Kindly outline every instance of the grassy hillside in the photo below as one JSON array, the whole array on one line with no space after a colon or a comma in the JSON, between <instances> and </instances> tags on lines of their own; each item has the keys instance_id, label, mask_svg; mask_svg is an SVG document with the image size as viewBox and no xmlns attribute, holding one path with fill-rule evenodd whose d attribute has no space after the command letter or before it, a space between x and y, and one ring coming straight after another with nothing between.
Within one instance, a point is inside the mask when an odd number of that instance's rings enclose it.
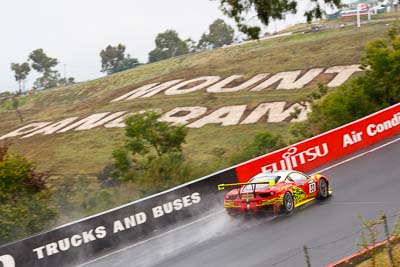
<instances>
[{"instance_id":1,"label":"grassy hillside","mask_svg":"<svg viewBox=\"0 0 400 267\"><path fill-rule=\"evenodd\" d=\"M293 101L316 86L316 82L305 89L293 90L269 90L255 93L244 91L233 94L207 94L205 90L178 96L166 96L162 94L146 99L141 98L122 102L110 103L111 100L142 85L154 82L168 81L174 79L187 79L210 75L225 77L235 74L242 74L249 78L256 74L269 72L274 73L284 71L353 64L358 63L363 54L365 43L376 37L384 37L389 27L384 23L365 26L360 29L352 27L335 30L289 36L276 39L252 42L247 44L182 57L142 66L131 70L87 82L50 90L24 97L21 101L25 122L21 123L7 101L0 106L0 136L7 133L32 121L58 120L74 116L80 117L105 111L118 111L125 110L134 111L146 108L161 108L164 112L178 106L191 106L200 105L215 109L222 106L238 104L246 104L253 107L260 103L270 101ZM97 128L89 131L73 132L44 136L38 135L25 139L13 138L12 150L23 154L36 162L40 170L47 171L52 174L70 177L78 175L96 175L111 159L111 151L123 141L124 129L113 129ZM267 129L288 138L288 123L265 124L260 123L253 125L245 125L225 127L211 125L198 129L190 129L184 151L189 159L204 162L213 162L215 169L228 164L225 159L250 140L258 130Z\"/></svg>"}]
</instances>

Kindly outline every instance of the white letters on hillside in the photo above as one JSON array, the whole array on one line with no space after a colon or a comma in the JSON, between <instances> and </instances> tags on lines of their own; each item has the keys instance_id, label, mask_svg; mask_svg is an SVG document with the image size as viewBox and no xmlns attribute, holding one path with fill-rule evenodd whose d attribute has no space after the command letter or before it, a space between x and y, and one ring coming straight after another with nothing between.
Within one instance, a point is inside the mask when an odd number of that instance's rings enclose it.
<instances>
[{"instance_id":1,"label":"white letters on hillside","mask_svg":"<svg viewBox=\"0 0 400 267\"><path fill-rule=\"evenodd\" d=\"M345 82L356 72L362 71L359 65L351 65L347 66L336 66L325 69L323 68L314 68L307 71L303 74L301 70L282 72L271 75L268 73L259 74L237 86L229 87L229 84L244 76L236 74L222 80L219 76L206 76L184 81L182 79L174 80L162 83L154 83L140 87L110 101L115 102L132 99L150 97L164 91L165 95L179 95L194 92L206 88L206 92L211 93L219 93L234 92L247 89L251 92L256 92L261 91L276 85L276 90L286 90L299 89L303 88L316 79L320 74L331 74L333 77L327 85L329 87L337 87L341 85ZM258 85L254 87L257 83Z\"/></svg>"},{"instance_id":2,"label":"white letters on hillside","mask_svg":"<svg viewBox=\"0 0 400 267\"><path fill-rule=\"evenodd\" d=\"M31 123L20 128L10 133L0 137L0 140L11 137L14 137L19 136L33 132L42 128L50 124L52 122L39 122L37 123Z\"/></svg>"},{"instance_id":3,"label":"white letters on hillside","mask_svg":"<svg viewBox=\"0 0 400 267\"><path fill-rule=\"evenodd\" d=\"M43 128L37 130L29 134L22 137L23 138L31 137L32 136L37 134L41 134L45 135L52 134L65 127L77 119L79 118L77 117L71 117L73 118L68 118L55 123L49 125Z\"/></svg>"},{"instance_id":4,"label":"white letters on hillside","mask_svg":"<svg viewBox=\"0 0 400 267\"><path fill-rule=\"evenodd\" d=\"M276 89L284 89L288 90L295 89L300 89L317 77L318 75L322 73L323 69L320 68L316 69L312 69L307 72L299 78L301 71L296 71L284 72L276 74L250 91L260 91L269 87L278 82L280 82Z\"/></svg>"},{"instance_id":5,"label":"white letters on hillside","mask_svg":"<svg viewBox=\"0 0 400 267\"><path fill-rule=\"evenodd\" d=\"M109 114L109 112L104 112L106 113L101 113L92 115L88 117L78 121L58 131L58 133L66 132L71 130L74 129L75 131L84 130L88 130L96 127L102 125L111 120L105 120L107 121L101 120Z\"/></svg>"},{"instance_id":6,"label":"white letters on hillside","mask_svg":"<svg viewBox=\"0 0 400 267\"><path fill-rule=\"evenodd\" d=\"M240 105L226 106L213 111L201 106L189 107L178 107L161 115L160 121L168 122L174 125L185 125L190 128L200 128L209 124L217 124L223 126L232 126L242 124L252 124L260 122L268 122L301 121L306 119L306 115L310 110L304 109L301 105L295 104L288 107L286 102L272 102L270 103L262 103L252 110L248 110L248 105ZM88 130L102 126L105 128L120 128L125 127L124 119L130 115L143 113L151 110L143 110L134 113L123 111L112 113L108 112L89 115L88 117L81 119L77 121L77 117L67 118L57 122L39 122L31 123L1 137L0 140L7 138L21 136L25 138L31 137L37 135L45 135L62 133L72 131L77 131ZM301 111L296 120L292 118L290 113L294 112L299 107ZM247 109L250 113L247 117L243 118ZM160 109L150 109L153 111L161 113Z\"/></svg>"},{"instance_id":7,"label":"white letters on hillside","mask_svg":"<svg viewBox=\"0 0 400 267\"><path fill-rule=\"evenodd\" d=\"M298 108L305 109L301 105L295 104L291 106L285 110L286 102L274 102L270 103L263 103L258 106L253 112L249 114L247 118L240 123L243 124L252 124L256 123L264 116L268 115L266 122L282 122L288 118L290 118L290 114L295 111L296 107ZM302 121L306 119L306 114L307 116L308 108L305 112L301 112L297 119L291 119L292 122Z\"/></svg>"},{"instance_id":8,"label":"white letters on hillside","mask_svg":"<svg viewBox=\"0 0 400 267\"><path fill-rule=\"evenodd\" d=\"M184 94L200 90L220 80L220 77L216 76L205 76L207 77L202 77L182 82L166 90L165 93L167 95L177 95ZM190 84L200 82L198 81L203 81L203 82L191 88L183 88Z\"/></svg>"},{"instance_id":9,"label":"white letters on hillside","mask_svg":"<svg viewBox=\"0 0 400 267\"><path fill-rule=\"evenodd\" d=\"M237 105L235 106L231 106L223 107L219 109L197 121L193 123L188 125L187 127L194 128L200 128L208 124L220 124L223 126L228 126L237 125L239 122L246 109L247 105Z\"/></svg>"},{"instance_id":10,"label":"white letters on hillside","mask_svg":"<svg viewBox=\"0 0 400 267\"><path fill-rule=\"evenodd\" d=\"M160 119L162 121L171 123L171 125L186 125L191 120L199 117L203 115L207 112L207 108L205 107L178 107L164 114Z\"/></svg>"},{"instance_id":11,"label":"white letters on hillside","mask_svg":"<svg viewBox=\"0 0 400 267\"><path fill-rule=\"evenodd\" d=\"M361 68L360 70L360 65L352 65L348 66L337 66L329 68L324 72L328 74L335 73L337 73L336 77L329 83L326 85L329 87L337 87L341 85L351 77L355 72L359 72L363 70Z\"/></svg>"},{"instance_id":12,"label":"white letters on hillside","mask_svg":"<svg viewBox=\"0 0 400 267\"><path fill-rule=\"evenodd\" d=\"M111 101L111 102L115 102L123 100L128 100L140 97L144 98L145 97L150 97L157 94L166 89L176 84L181 81L182 81L182 79L178 79L160 84L161 83L154 83L147 85L145 85L126 94Z\"/></svg>"},{"instance_id":13,"label":"white letters on hillside","mask_svg":"<svg viewBox=\"0 0 400 267\"><path fill-rule=\"evenodd\" d=\"M241 79L244 75L233 75L222 80L219 76L205 76L189 80L177 79L161 83L152 83L140 87L110 101L115 102L140 98L147 98L163 92L167 95L177 95L189 93L204 89L208 93L225 93L246 90L257 93L275 85L277 90L289 90L302 88L322 74L331 74L332 78L326 86L335 87L339 86L349 79L353 74L362 70L359 65L350 65L348 66L336 66L328 68L314 68L304 72L299 70L295 71L282 72L274 74L264 73L256 75L248 80L237 85L237 80ZM306 119L309 108L305 109L300 104L295 104L288 107L285 101L262 103L255 108L249 111L247 105L225 106L213 111L203 107L177 107L163 114L160 119L173 125L185 125L190 128L200 128L209 124L217 124L223 126L229 126L241 124L253 124L261 121L269 123L274 123L288 121L301 121ZM126 117L135 113L122 111L113 113L108 112L93 114L85 118L73 117L54 122L33 122L0 137L2 139L20 136L26 138L38 135L47 135L72 131L88 130L102 126L106 128L120 128L125 127L124 121ZM290 115L300 107L301 111L295 119ZM382 130L377 127L377 131Z\"/></svg>"},{"instance_id":14,"label":"white letters on hillside","mask_svg":"<svg viewBox=\"0 0 400 267\"><path fill-rule=\"evenodd\" d=\"M146 110L142 110L137 112L128 113L124 112L121 112L121 113L126 115L120 116L116 113L114 113L118 115L113 117L119 117L105 124L104 125L105 128L123 128L126 126L124 122L125 119L130 116L136 114L141 114L146 112L147 111L153 111L157 113L161 113L162 112L161 109L150 109Z\"/></svg>"},{"instance_id":15,"label":"white letters on hillside","mask_svg":"<svg viewBox=\"0 0 400 267\"><path fill-rule=\"evenodd\" d=\"M259 74L254 77L246 82L245 82L238 86L230 88L225 88L223 87L229 84L233 81L242 77L244 75L234 75L227 78L219 82L218 83L207 88L207 92L212 93L237 92L235 91L238 91L243 90L250 87L255 84L259 82L269 75L270 74Z\"/></svg>"}]
</instances>

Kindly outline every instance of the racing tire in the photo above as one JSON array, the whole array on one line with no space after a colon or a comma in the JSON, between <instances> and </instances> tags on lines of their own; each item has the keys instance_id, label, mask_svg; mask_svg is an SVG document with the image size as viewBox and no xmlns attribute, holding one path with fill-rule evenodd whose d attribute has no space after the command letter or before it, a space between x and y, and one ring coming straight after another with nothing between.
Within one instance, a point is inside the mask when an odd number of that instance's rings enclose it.
<instances>
[{"instance_id":1,"label":"racing tire","mask_svg":"<svg viewBox=\"0 0 400 267\"><path fill-rule=\"evenodd\" d=\"M231 217L237 217L238 216L238 212L234 210L228 209L226 209L227 214Z\"/></svg>"},{"instance_id":2,"label":"racing tire","mask_svg":"<svg viewBox=\"0 0 400 267\"><path fill-rule=\"evenodd\" d=\"M317 199L322 200L323 200L329 197L329 187L327 181L325 179L321 179L319 182L319 190L318 194Z\"/></svg>"},{"instance_id":3,"label":"racing tire","mask_svg":"<svg viewBox=\"0 0 400 267\"><path fill-rule=\"evenodd\" d=\"M284 213L288 214L293 212L295 207L294 200L292 194L290 192L286 192L284 195L283 202L283 208L282 206Z\"/></svg>"}]
</instances>

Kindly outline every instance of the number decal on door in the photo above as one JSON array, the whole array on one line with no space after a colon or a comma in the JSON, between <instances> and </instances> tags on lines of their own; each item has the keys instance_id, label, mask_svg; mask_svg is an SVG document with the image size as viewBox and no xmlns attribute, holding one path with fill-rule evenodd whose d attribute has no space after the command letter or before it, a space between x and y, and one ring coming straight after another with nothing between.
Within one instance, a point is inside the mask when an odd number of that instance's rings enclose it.
<instances>
[{"instance_id":1,"label":"number decal on door","mask_svg":"<svg viewBox=\"0 0 400 267\"><path fill-rule=\"evenodd\" d=\"M316 183L314 181L310 181L309 184L309 192L310 194L315 192L316 190Z\"/></svg>"}]
</instances>

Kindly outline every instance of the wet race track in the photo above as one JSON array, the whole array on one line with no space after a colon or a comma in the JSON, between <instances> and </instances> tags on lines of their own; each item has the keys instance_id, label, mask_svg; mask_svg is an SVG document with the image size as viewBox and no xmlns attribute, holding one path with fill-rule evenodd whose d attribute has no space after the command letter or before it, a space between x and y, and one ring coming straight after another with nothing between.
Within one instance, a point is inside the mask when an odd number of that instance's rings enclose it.
<instances>
[{"instance_id":1,"label":"wet race track","mask_svg":"<svg viewBox=\"0 0 400 267\"><path fill-rule=\"evenodd\" d=\"M398 135L394 137L353 155L317 169L329 177L334 191L332 197L323 202L315 201L297 209L292 215L284 216L249 218L230 218L221 207L215 209L203 217L171 230L110 254L106 255L81 266L99 267L130 266L192 267L197 266L217 267L282 266L306 266L303 245L308 246L312 266L324 266L360 250L356 243L360 241L361 224L359 215L371 220L378 218L378 212L381 208L388 217L393 216L389 220L391 228L396 218L394 216L400 209L400 139Z\"/></svg>"}]
</instances>

